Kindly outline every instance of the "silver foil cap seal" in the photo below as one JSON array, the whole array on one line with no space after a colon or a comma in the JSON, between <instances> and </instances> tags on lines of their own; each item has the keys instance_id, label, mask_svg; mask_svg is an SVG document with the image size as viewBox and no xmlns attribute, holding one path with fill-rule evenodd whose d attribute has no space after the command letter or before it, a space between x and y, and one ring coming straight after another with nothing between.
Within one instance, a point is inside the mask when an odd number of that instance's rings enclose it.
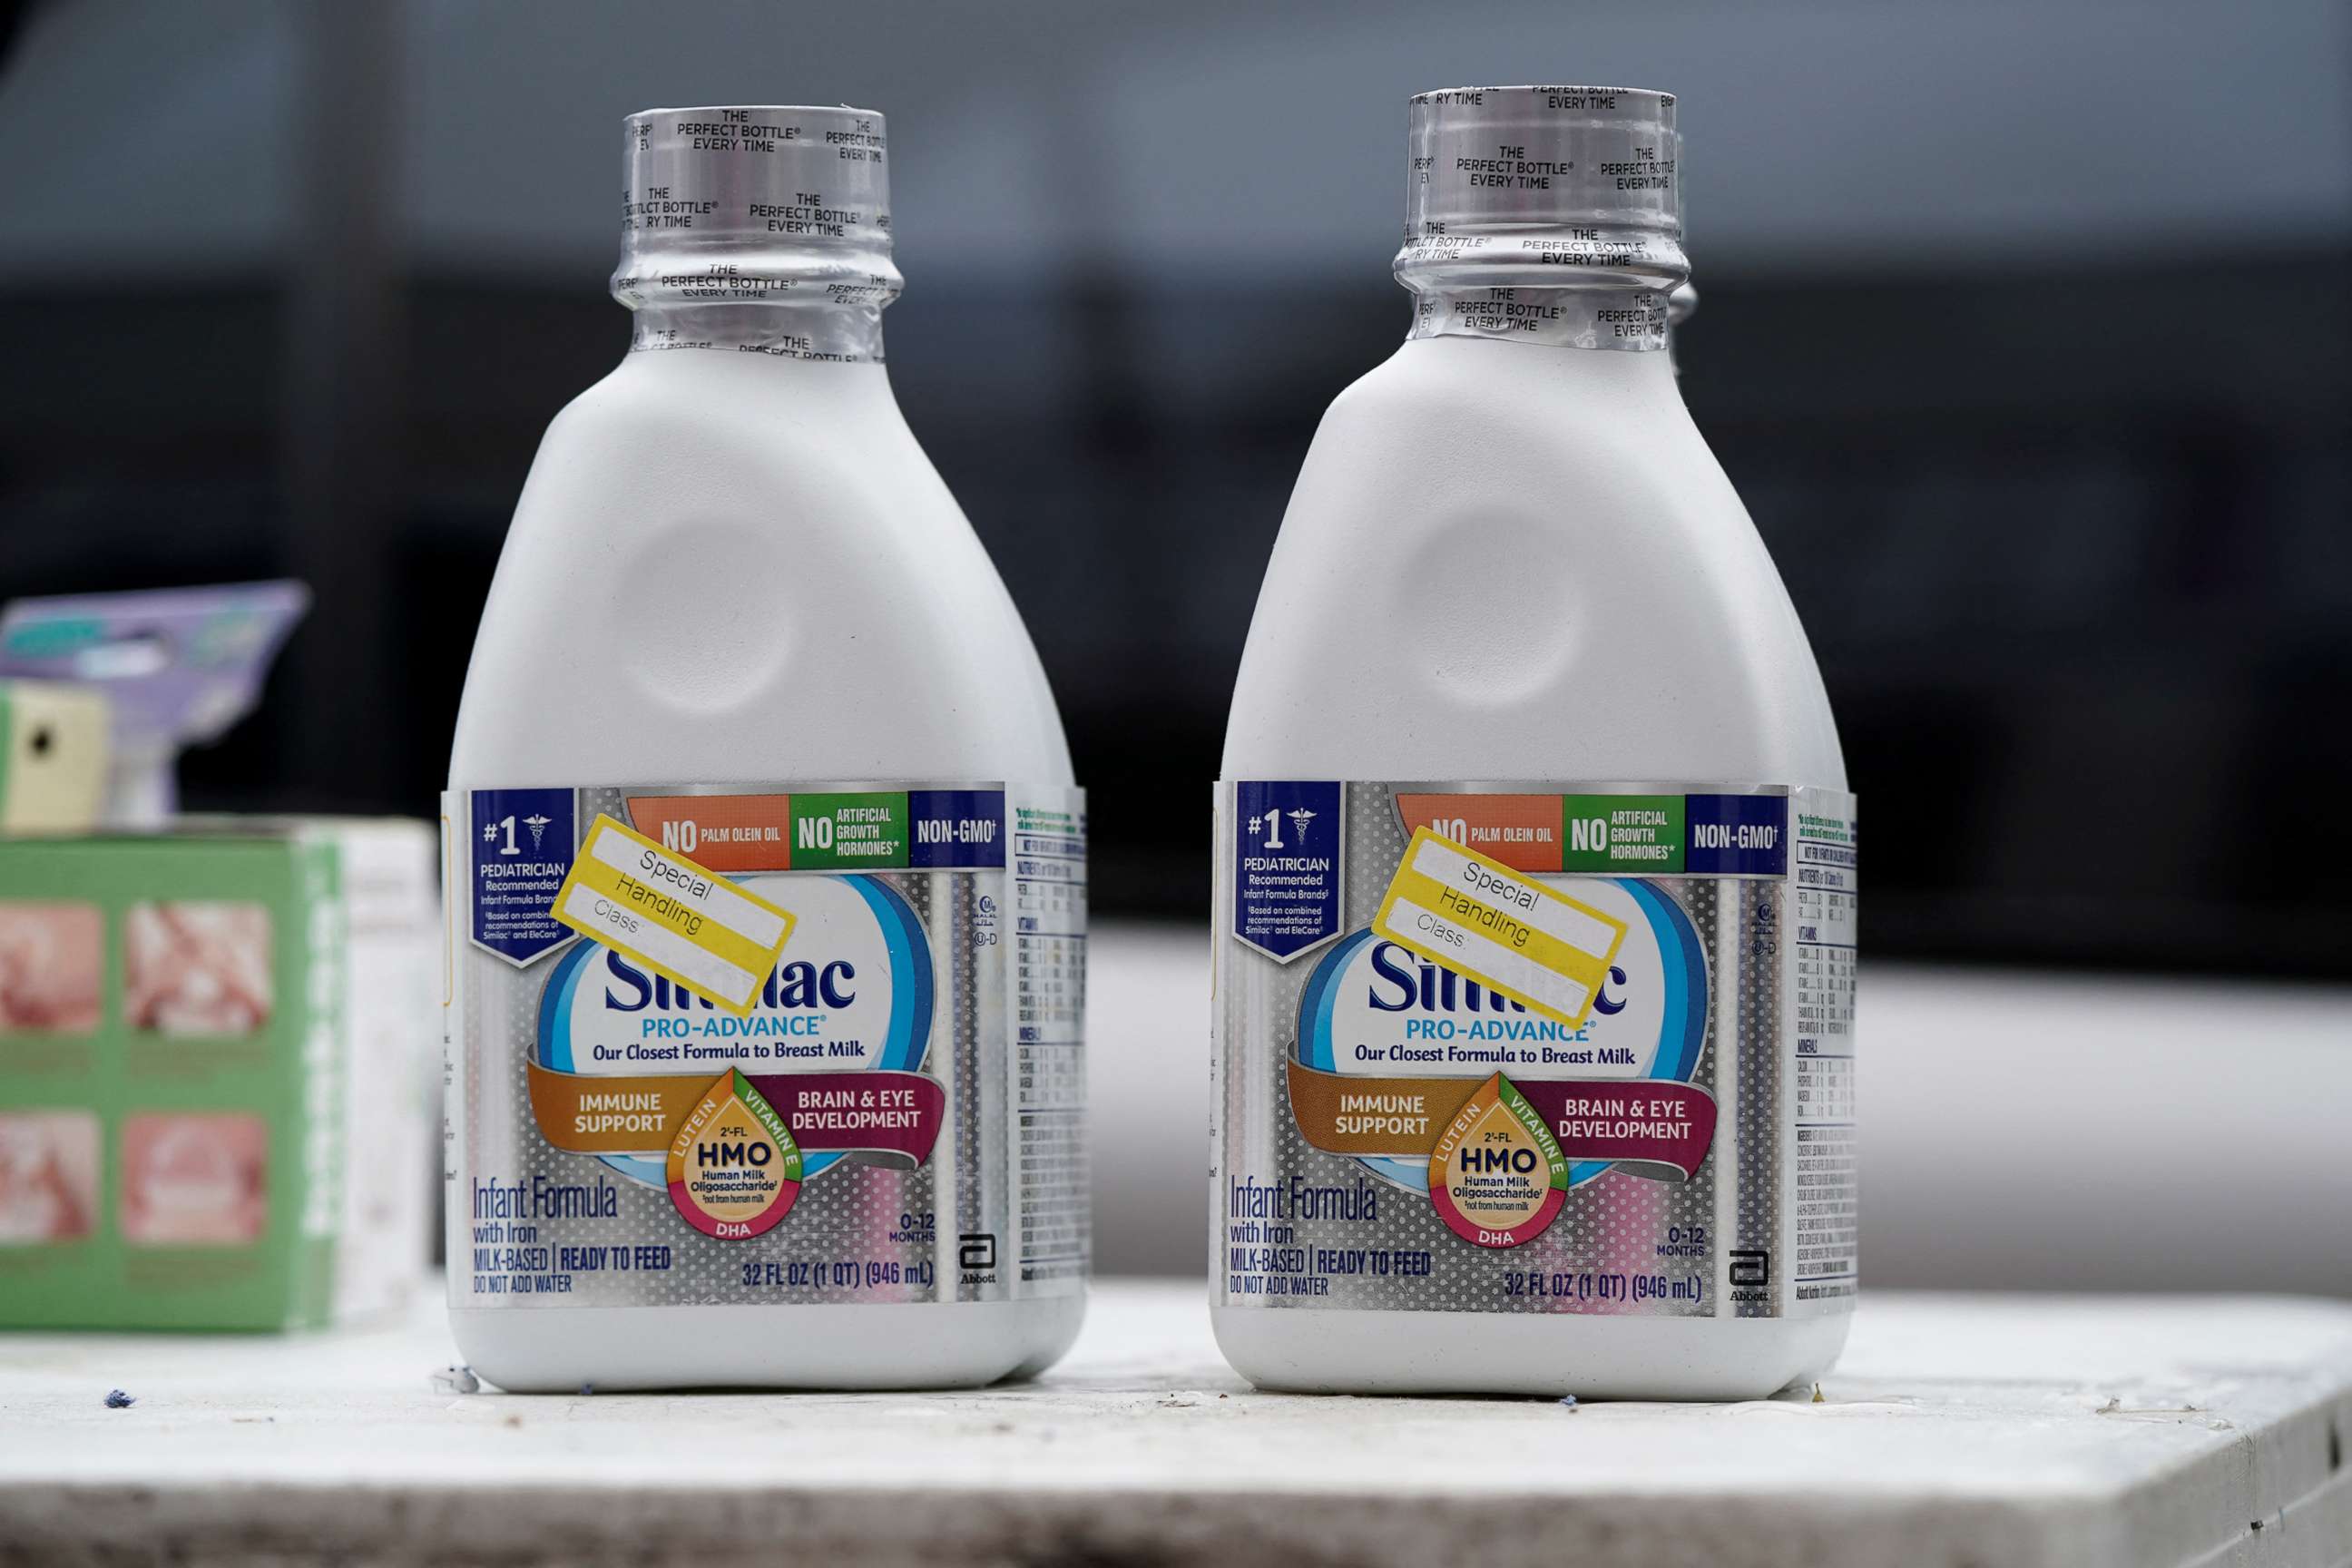
<instances>
[{"instance_id":1,"label":"silver foil cap seal","mask_svg":"<svg viewBox=\"0 0 2352 1568\"><path fill-rule=\"evenodd\" d=\"M1665 298L1690 272L1682 247L1675 99L1659 91L1601 87L1525 86L1449 89L1415 95L1410 104L1407 223L1393 270L1399 281L1417 296L1413 336L1474 335L1591 347L1653 349L1664 346Z\"/></svg>"},{"instance_id":2,"label":"silver foil cap seal","mask_svg":"<svg viewBox=\"0 0 2352 1568\"><path fill-rule=\"evenodd\" d=\"M852 362L881 359L880 312L899 292L903 282L892 258L885 120L879 113L849 107L736 106L646 110L626 118L620 264L610 281L613 296L637 313L635 348L712 347Z\"/></svg>"}]
</instances>

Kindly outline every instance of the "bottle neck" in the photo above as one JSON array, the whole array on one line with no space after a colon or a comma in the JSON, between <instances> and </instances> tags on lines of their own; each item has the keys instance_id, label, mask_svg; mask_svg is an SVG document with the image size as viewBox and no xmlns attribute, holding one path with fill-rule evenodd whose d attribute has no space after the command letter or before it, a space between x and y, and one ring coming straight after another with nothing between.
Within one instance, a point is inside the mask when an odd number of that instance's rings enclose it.
<instances>
[{"instance_id":1,"label":"bottle neck","mask_svg":"<svg viewBox=\"0 0 2352 1568\"><path fill-rule=\"evenodd\" d=\"M885 362L879 300L858 303L805 301L748 303L738 300L696 301L672 299L634 310L631 353L691 349L758 353L808 362L878 364Z\"/></svg>"},{"instance_id":2,"label":"bottle neck","mask_svg":"<svg viewBox=\"0 0 2352 1568\"><path fill-rule=\"evenodd\" d=\"M1689 276L1680 242L1679 148L1672 94L1612 87L1552 85L1454 89L1420 94L1411 100L1405 226L1391 268L1398 281L1416 297L1410 339L1454 336L1597 350L1664 353L1670 293Z\"/></svg>"},{"instance_id":3,"label":"bottle neck","mask_svg":"<svg viewBox=\"0 0 2352 1568\"><path fill-rule=\"evenodd\" d=\"M846 106L722 105L646 110L625 121L620 261L610 285L613 296L635 313L632 350L705 349L824 363L879 364L884 359L879 317L903 284L893 259L886 159L887 142L881 115Z\"/></svg>"},{"instance_id":4,"label":"bottle neck","mask_svg":"<svg viewBox=\"0 0 2352 1568\"><path fill-rule=\"evenodd\" d=\"M1660 289L1480 286L1415 289L1413 318L1407 340L1443 337L1471 337L1548 346L1631 352L1659 352L1667 348L1667 294Z\"/></svg>"}]
</instances>

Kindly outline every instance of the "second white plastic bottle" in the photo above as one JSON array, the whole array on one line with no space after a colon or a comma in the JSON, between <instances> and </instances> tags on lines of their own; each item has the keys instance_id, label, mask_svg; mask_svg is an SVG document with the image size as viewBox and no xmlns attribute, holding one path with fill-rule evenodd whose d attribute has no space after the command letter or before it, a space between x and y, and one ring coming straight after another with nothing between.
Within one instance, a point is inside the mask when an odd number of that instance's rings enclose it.
<instances>
[{"instance_id":1,"label":"second white plastic bottle","mask_svg":"<svg viewBox=\"0 0 2352 1568\"><path fill-rule=\"evenodd\" d=\"M1804 632L1750 519L1685 409L1664 350L1667 294L1683 279L1673 98L1654 91L1545 87L1463 89L1412 100L1407 235L1394 270L1415 300L1410 340L1335 400L1315 436L1270 561L1234 692L1219 790L1216 1134L1211 1293L1217 1340L1237 1370L1273 1388L1360 1392L1473 1391L1666 1397L1756 1396L1827 1367L1845 1338L1853 1289L1850 1074L1853 812L1834 723ZM1432 868L1499 862L1593 917L1592 989L1427 954L1392 904L1422 828L1477 856L1430 850ZM1526 1192L1488 1191L1482 1221L1444 1188L1449 1116L1475 1120L1486 1078L1496 1105L1528 1113L1478 1124L1534 1171ZM1825 977L1794 942L1801 903L1811 930L1843 938ZM1816 848L1838 865L1826 913L1800 870ZM1777 832L1780 855L1744 852Z\"/></svg>"}]
</instances>

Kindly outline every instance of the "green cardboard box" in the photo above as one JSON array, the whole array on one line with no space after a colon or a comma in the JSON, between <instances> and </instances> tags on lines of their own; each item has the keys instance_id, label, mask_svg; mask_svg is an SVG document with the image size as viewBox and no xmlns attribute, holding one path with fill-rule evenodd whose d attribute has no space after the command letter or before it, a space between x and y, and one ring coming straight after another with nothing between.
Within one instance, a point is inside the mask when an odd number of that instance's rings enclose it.
<instances>
[{"instance_id":1,"label":"green cardboard box","mask_svg":"<svg viewBox=\"0 0 2352 1568\"><path fill-rule=\"evenodd\" d=\"M0 1328L279 1329L317 1325L383 1309L404 1298L425 1271L431 1177L430 1068L439 990L433 832L423 823L251 819L184 823L164 833L0 840Z\"/></svg>"}]
</instances>

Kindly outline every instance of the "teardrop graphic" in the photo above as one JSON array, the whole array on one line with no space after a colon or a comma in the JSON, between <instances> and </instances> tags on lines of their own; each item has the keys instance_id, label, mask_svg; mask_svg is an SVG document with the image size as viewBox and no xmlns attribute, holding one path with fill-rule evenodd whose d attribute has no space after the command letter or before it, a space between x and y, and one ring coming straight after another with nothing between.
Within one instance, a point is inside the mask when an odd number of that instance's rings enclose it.
<instances>
[{"instance_id":1,"label":"teardrop graphic","mask_svg":"<svg viewBox=\"0 0 2352 1568\"><path fill-rule=\"evenodd\" d=\"M723 1239L750 1238L772 1229L788 1215L801 1187L802 1154L782 1118L742 1074L731 1069L716 1079L683 1121L670 1142L667 1164L667 1189L679 1214L700 1232Z\"/></svg>"},{"instance_id":2,"label":"teardrop graphic","mask_svg":"<svg viewBox=\"0 0 2352 1568\"><path fill-rule=\"evenodd\" d=\"M1477 1246L1498 1248L1520 1246L1544 1233L1564 1205L1570 1165L1549 1128L1506 1077L1496 1073L1481 1085L1447 1126L1431 1154L1428 1181L1433 1205L1449 1228Z\"/></svg>"}]
</instances>

